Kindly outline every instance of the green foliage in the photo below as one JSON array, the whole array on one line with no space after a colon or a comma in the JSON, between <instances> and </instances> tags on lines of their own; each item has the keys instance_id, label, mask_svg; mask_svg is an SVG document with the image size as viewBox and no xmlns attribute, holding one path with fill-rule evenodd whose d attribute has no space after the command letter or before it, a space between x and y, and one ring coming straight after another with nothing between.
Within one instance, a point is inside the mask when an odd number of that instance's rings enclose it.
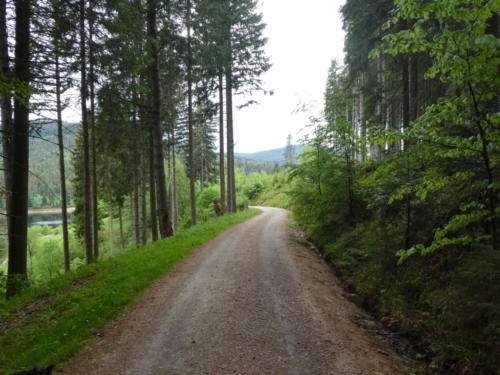
<instances>
[{"instance_id":1,"label":"green foliage","mask_svg":"<svg viewBox=\"0 0 500 375\"><path fill-rule=\"evenodd\" d=\"M252 200L258 197L264 190L264 186L260 183L256 183L249 187L245 193L250 200Z\"/></svg>"},{"instance_id":2,"label":"green foliage","mask_svg":"<svg viewBox=\"0 0 500 375\"><path fill-rule=\"evenodd\" d=\"M498 214L496 210L498 160L500 153L500 131L495 122L498 115L498 106L496 102L500 80L498 73L500 40L492 33L488 32L489 22L500 10L500 3L496 1L479 2L442 0L425 3L396 0L397 10L392 19L387 22L386 29L402 21L409 22L412 27L386 36L383 51L390 54L426 53L432 62L426 74L427 79L438 79L447 86L449 91L455 91L455 95L442 96L435 104L429 106L423 115L414 121L411 128L403 137L410 141L424 143L430 145L421 151L432 153L431 168L416 186L419 198L425 200L428 194L439 189L456 188L462 191L468 190L469 195L462 204L468 207L459 214L453 215L443 227L437 230L431 245L420 244L400 254L404 259L417 252L427 254L451 246L472 244L490 240L494 248L499 249L497 229ZM488 233L474 234L464 233L464 229L484 222L489 223ZM473 166L465 171L458 163Z\"/></svg>"},{"instance_id":3,"label":"green foliage","mask_svg":"<svg viewBox=\"0 0 500 375\"><path fill-rule=\"evenodd\" d=\"M61 192L59 170L57 167L59 160L57 141L57 126L55 122L49 121L41 122L31 122L32 130L32 136L30 140L30 154L37 156L30 158L29 192L28 202L30 208L59 208L61 200ZM67 195L69 205L72 205L73 197L72 190L69 182L73 176L73 169L69 164L70 151L75 147L75 141L74 132L76 132L78 127L76 124L64 123L64 141L66 150L65 155L67 159L66 166L66 173L68 190Z\"/></svg>"},{"instance_id":4,"label":"green foliage","mask_svg":"<svg viewBox=\"0 0 500 375\"><path fill-rule=\"evenodd\" d=\"M220 198L220 189L219 185L212 185L205 189L198 195L197 200L197 215L200 221L200 222L204 222L211 217L215 217L216 215L214 208L214 201L219 200Z\"/></svg>"},{"instance_id":5,"label":"green foliage","mask_svg":"<svg viewBox=\"0 0 500 375\"><path fill-rule=\"evenodd\" d=\"M498 126L499 46L497 17L500 7L499 1L473 1L457 0L418 1L400 0L392 1L378 0L365 4L358 0L348 0L342 10L346 32L347 67L341 68L334 62L330 70L326 88L324 118L314 120L315 132L307 142L299 164L289 172L293 182L290 195L296 219L313 239L320 244L348 285L361 294L363 305L382 316L387 315L407 332L428 342L435 355L434 361L445 369L464 374L494 374L500 366L497 354L500 301L495 297L499 294L498 215L498 180L500 152L500 130Z\"/></svg>"},{"instance_id":6,"label":"green foliage","mask_svg":"<svg viewBox=\"0 0 500 375\"><path fill-rule=\"evenodd\" d=\"M31 367L35 364L42 365L60 363L77 353L86 342L91 339L94 332L115 317L156 279L166 273L177 263L197 247L232 225L240 222L258 214L259 210L250 210L240 213L221 217L178 233L176 236L129 251L113 258L103 260L96 264L81 267L76 270L54 278L49 282L7 301L0 301L0 325L11 319L16 323L16 315L23 311L30 312L28 319L18 326L6 329L0 338L0 372L7 373ZM29 310L32 304L39 306L36 310Z\"/></svg>"}]
</instances>

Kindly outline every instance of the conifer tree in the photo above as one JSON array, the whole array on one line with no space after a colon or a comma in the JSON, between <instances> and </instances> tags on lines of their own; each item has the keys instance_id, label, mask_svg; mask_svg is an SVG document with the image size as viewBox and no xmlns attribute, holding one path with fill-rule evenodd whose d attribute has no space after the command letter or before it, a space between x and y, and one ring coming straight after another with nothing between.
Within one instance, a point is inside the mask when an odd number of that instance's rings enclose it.
<instances>
[{"instance_id":1,"label":"conifer tree","mask_svg":"<svg viewBox=\"0 0 500 375\"><path fill-rule=\"evenodd\" d=\"M22 101L17 97L14 102L14 118L12 138L12 147L11 162L13 166L11 177L11 209L9 223L9 243L8 266L7 296L12 296L19 292L27 276L27 230L28 196L29 148L29 96ZM14 2L15 8L15 45L14 76L19 83L28 86L31 78L30 69L30 30L31 0L17 0Z\"/></svg>"}]
</instances>

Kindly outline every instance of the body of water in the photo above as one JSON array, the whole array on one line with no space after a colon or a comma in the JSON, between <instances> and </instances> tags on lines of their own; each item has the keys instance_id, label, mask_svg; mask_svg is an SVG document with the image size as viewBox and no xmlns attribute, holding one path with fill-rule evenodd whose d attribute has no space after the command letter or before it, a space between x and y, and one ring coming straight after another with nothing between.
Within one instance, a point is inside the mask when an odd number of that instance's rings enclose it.
<instances>
[{"instance_id":1,"label":"body of water","mask_svg":"<svg viewBox=\"0 0 500 375\"><path fill-rule=\"evenodd\" d=\"M59 212L59 214L32 214L28 215L28 226L41 225L46 225L54 228L62 224L62 216ZM71 223L71 214L68 214L68 222Z\"/></svg>"}]
</instances>

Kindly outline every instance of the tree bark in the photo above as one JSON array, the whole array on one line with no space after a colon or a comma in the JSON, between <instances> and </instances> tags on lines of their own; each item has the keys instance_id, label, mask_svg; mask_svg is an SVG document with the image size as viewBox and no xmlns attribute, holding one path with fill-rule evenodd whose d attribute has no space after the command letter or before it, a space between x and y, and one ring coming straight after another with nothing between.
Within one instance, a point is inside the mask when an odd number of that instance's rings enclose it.
<instances>
[{"instance_id":1,"label":"tree bark","mask_svg":"<svg viewBox=\"0 0 500 375\"><path fill-rule=\"evenodd\" d=\"M55 68L56 90L56 105L57 117L58 137L59 159L61 194L62 230L63 228L63 242L64 264L66 272L70 270L69 236L68 231L67 203L66 184L65 162L64 155L64 147L63 128L62 115L61 92L60 70L59 57L59 52L56 47L55 56Z\"/></svg>"},{"instance_id":2,"label":"tree bark","mask_svg":"<svg viewBox=\"0 0 500 375\"><path fill-rule=\"evenodd\" d=\"M410 127L410 123L412 119L413 111L411 90L412 86L410 72L413 72L412 62L413 58L403 58L403 70L402 74L403 86L403 125L404 133L406 134ZM411 223L411 194L407 193L405 197L405 219L406 223L405 234L405 249L410 249ZM408 153L408 149L410 145L410 141L407 139L404 140L404 151L406 154L406 163L407 181L411 182L411 175L410 156Z\"/></svg>"},{"instance_id":3,"label":"tree bark","mask_svg":"<svg viewBox=\"0 0 500 375\"><path fill-rule=\"evenodd\" d=\"M141 240L140 237L140 224L141 218L140 220L139 199L139 182L138 169L138 165L134 165L133 180L133 202L134 220L134 224L133 228L134 232L134 241L136 245L139 245ZM134 159L137 160L137 158Z\"/></svg>"},{"instance_id":4,"label":"tree bark","mask_svg":"<svg viewBox=\"0 0 500 375\"><path fill-rule=\"evenodd\" d=\"M89 71L90 101L91 110L90 108L91 119L90 123L91 145L90 149L91 157L90 164L91 192L92 202L91 200L92 212L92 231L93 249L94 261L98 259L99 255L99 223L98 200L97 182L96 163L96 144L95 99L95 77L94 68L95 66L93 36L94 30L94 23L92 17L89 17ZM89 1L89 10L92 10L93 5L92 0Z\"/></svg>"},{"instance_id":5,"label":"tree bark","mask_svg":"<svg viewBox=\"0 0 500 375\"><path fill-rule=\"evenodd\" d=\"M149 156L149 186L150 190L149 194L150 198L150 209L151 225L152 241L154 242L158 241L158 223L157 219L156 196L155 181L154 166L154 162L153 139L150 131L149 138L149 148L148 152Z\"/></svg>"},{"instance_id":6,"label":"tree bark","mask_svg":"<svg viewBox=\"0 0 500 375\"><path fill-rule=\"evenodd\" d=\"M133 245L137 243L137 241L135 227L136 215L135 211L134 198L135 187L134 176L134 171L133 169L131 182L130 203L130 232Z\"/></svg>"},{"instance_id":7,"label":"tree bark","mask_svg":"<svg viewBox=\"0 0 500 375\"><path fill-rule=\"evenodd\" d=\"M10 193L12 189L11 185L12 177L12 168L11 164L12 144L13 129L12 116L12 102L11 95L3 95L0 100L2 123L2 128L3 164L4 172L5 190ZM8 35L6 17L6 0L0 0L0 72L6 77L10 77L10 64L8 52ZM9 226L11 210L11 196L8 194L5 198L6 202L7 226L7 233L9 233Z\"/></svg>"},{"instance_id":8,"label":"tree bark","mask_svg":"<svg viewBox=\"0 0 500 375\"><path fill-rule=\"evenodd\" d=\"M8 276L7 283L7 296L11 297L20 291L27 276L27 257L28 191L29 156L29 98L25 98L25 104L16 98L14 104L14 124L12 144L12 165L16 167L12 169L11 213L9 229ZM31 6L30 0L15 0L16 29L15 64L14 74L19 83L29 86L30 80L30 28Z\"/></svg>"},{"instance_id":9,"label":"tree bark","mask_svg":"<svg viewBox=\"0 0 500 375\"><path fill-rule=\"evenodd\" d=\"M124 249L125 247L125 240L123 228L123 220L122 209L122 205L119 205L118 209L120 210L118 211L119 217L119 228L120 234L121 248Z\"/></svg>"},{"instance_id":10,"label":"tree bark","mask_svg":"<svg viewBox=\"0 0 500 375\"><path fill-rule=\"evenodd\" d=\"M168 237L173 234L172 226L168 209L164 164L161 122L160 115L161 104L160 89L160 80L157 41L156 0L148 0L147 19L147 33L150 40L149 46L151 61L148 67L149 75L149 81L151 92L151 117L153 133L155 164L156 187L158 214L159 218L160 234L162 238Z\"/></svg>"},{"instance_id":11,"label":"tree bark","mask_svg":"<svg viewBox=\"0 0 500 375\"><path fill-rule=\"evenodd\" d=\"M141 216L140 235L142 244L147 244L147 215L146 192L146 172L145 151L141 146L140 165L140 171L139 175L140 181L140 196L141 212Z\"/></svg>"},{"instance_id":12,"label":"tree bark","mask_svg":"<svg viewBox=\"0 0 500 375\"><path fill-rule=\"evenodd\" d=\"M88 94L86 64L86 34L85 30L86 8L85 4L87 0L80 0L80 18L79 22L80 44L80 65L81 81L80 85L82 121L83 149L83 186L84 190L83 195L84 203L83 207L84 215L84 244L87 264L94 262L93 253L92 220L92 200L91 191L90 168L89 130L88 119L87 104Z\"/></svg>"},{"instance_id":13,"label":"tree bark","mask_svg":"<svg viewBox=\"0 0 500 375\"><path fill-rule=\"evenodd\" d=\"M233 125L232 84L232 70L229 63L226 72L226 111L227 133L227 175L228 179L227 183L228 197L227 195L228 205L228 212L232 213L236 213L235 181L234 170L234 148Z\"/></svg>"},{"instance_id":14,"label":"tree bark","mask_svg":"<svg viewBox=\"0 0 500 375\"><path fill-rule=\"evenodd\" d=\"M113 222L113 208L112 197L113 196L109 195L108 202L109 222L109 252L112 254L114 251L114 241Z\"/></svg>"},{"instance_id":15,"label":"tree bark","mask_svg":"<svg viewBox=\"0 0 500 375\"><path fill-rule=\"evenodd\" d=\"M171 191L172 221L174 230L176 229L178 221L178 214L177 191L177 187L176 183L177 179L176 158L176 149L175 132L172 128L172 143L171 147L172 151L172 166L171 170L172 176L172 191Z\"/></svg>"},{"instance_id":16,"label":"tree bark","mask_svg":"<svg viewBox=\"0 0 500 375\"><path fill-rule=\"evenodd\" d=\"M193 142L193 111L192 88L192 57L191 34L191 1L187 0L187 73L188 95L188 141L189 179L190 191L191 225L196 225L196 205L195 182L195 172Z\"/></svg>"}]
</instances>

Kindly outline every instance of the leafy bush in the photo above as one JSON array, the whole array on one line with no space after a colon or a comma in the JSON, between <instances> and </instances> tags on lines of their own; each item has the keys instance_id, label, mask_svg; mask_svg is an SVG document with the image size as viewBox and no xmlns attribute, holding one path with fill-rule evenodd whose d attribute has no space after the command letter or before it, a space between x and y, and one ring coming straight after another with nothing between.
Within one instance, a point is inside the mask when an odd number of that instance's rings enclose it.
<instances>
[{"instance_id":1,"label":"leafy bush","mask_svg":"<svg viewBox=\"0 0 500 375\"><path fill-rule=\"evenodd\" d=\"M248 199L252 200L258 197L262 192L264 190L264 186L260 183L255 183L247 189L245 193L248 198Z\"/></svg>"}]
</instances>

